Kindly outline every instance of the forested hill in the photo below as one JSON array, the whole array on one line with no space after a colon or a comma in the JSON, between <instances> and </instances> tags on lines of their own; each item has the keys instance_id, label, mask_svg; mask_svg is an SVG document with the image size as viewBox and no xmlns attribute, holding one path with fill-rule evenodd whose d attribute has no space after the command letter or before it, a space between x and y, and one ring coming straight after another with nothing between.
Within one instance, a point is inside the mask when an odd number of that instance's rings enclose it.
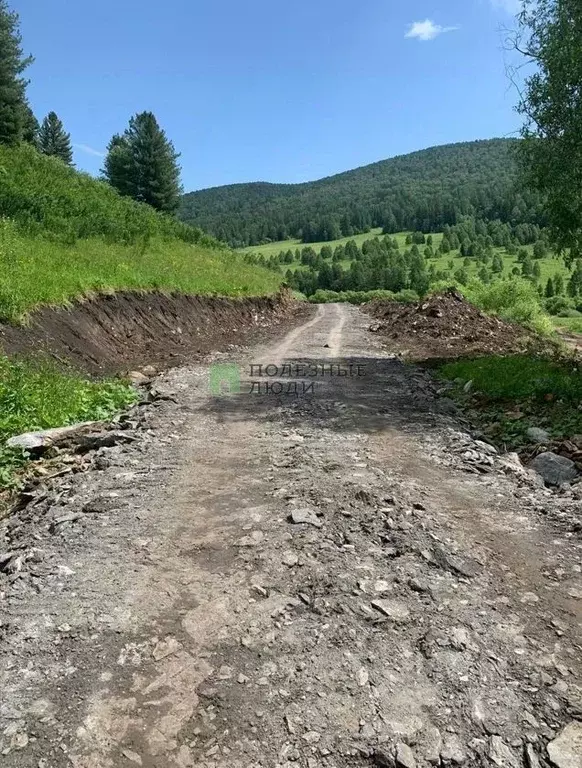
<instances>
[{"instance_id":1,"label":"forested hill","mask_svg":"<svg viewBox=\"0 0 582 768\"><path fill-rule=\"evenodd\" d=\"M446 224L454 224L461 215L475 215L481 218L515 222L533 221L540 224L538 198L519 189L514 152L518 139L494 139L436 147L389 159L317 181L299 184L248 183L213 188L187 194L183 197L180 217L236 247L300 237L305 242L316 242L364 232L371 227L383 226L388 233L406 230L438 231Z\"/></svg>"}]
</instances>

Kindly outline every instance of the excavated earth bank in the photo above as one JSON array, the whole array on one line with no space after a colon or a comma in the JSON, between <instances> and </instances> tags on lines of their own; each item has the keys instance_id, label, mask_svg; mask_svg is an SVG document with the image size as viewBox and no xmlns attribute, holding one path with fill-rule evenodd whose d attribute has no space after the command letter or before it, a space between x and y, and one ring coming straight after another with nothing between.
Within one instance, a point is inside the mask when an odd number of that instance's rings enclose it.
<instances>
[{"instance_id":1,"label":"excavated earth bank","mask_svg":"<svg viewBox=\"0 0 582 768\"><path fill-rule=\"evenodd\" d=\"M165 368L191 361L208 353L253 340L258 331L264 337L269 328L279 326L285 321L304 318L312 309L295 302L288 291L282 290L275 297L229 298L194 296L179 294L121 292L113 295L103 295L76 303L70 308L43 308L34 312L26 326L0 325L0 346L7 355L28 355L44 352L83 371L98 375L130 370L147 364Z\"/></svg>"},{"instance_id":2,"label":"excavated earth bank","mask_svg":"<svg viewBox=\"0 0 582 768\"><path fill-rule=\"evenodd\" d=\"M365 305L365 311L378 320L370 329L388 338L392 349L412 360L442 359L489 354L504 354L522 352L532 345L539 349L541 342L540 338L522 326L486 314L470 303L458 292L452 290L444 293L430 296L420 302L406 303L378 300Z\"/></svg>"}]
</instances>

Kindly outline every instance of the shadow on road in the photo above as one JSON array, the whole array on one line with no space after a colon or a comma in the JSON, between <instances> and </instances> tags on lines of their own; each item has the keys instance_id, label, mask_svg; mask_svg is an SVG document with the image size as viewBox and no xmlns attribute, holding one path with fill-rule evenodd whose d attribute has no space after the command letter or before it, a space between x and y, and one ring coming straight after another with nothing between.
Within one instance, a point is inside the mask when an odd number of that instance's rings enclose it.
<instances>
[{"instance_id":1,"label":"shadow on road","mask_svg":"<svg viewBox=\"0 0 582 768\"><path fill-rule=\"evenodd\" d=\"M414 430L434 428L437 419L434 386L428 374L415 366L406 365L396 358L353 357L327 358L288 358L276 363L248 364L239 368L233 365L211 366L208 385L211 396L201 408L215 414L221 421L254 420L282 421L291 426L308 424L343 431L375 432L412 426Z\"/></svg>"}]
</instances>

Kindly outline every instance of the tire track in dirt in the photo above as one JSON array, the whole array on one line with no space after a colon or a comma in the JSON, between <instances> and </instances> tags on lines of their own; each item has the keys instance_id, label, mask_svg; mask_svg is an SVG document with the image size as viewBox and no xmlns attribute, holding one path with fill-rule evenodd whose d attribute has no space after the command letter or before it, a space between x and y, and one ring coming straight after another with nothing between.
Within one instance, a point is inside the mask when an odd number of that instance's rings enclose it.
<instances>
[{"instance_id":1,"label":"tire track in dirt","mask_svg":"<svg viewBox=\"0 0 582 768\"><path fill-rule=\"evenodd\" d=\"M109 454L110 467L74 478L61 491L59 515L78 508L85 498L113 498L114 505L88 524L75 522L64 535L42 543L57 575L35 580L35 590L16 580L5 603L10 633L5 635L1 681L7 696L0 709L0 730L6 766L68 766L98 768L139 765L161 768L341 767L392 764L397 752L401 765L523 765L527 754L547 759L546 746L570 720L582 715L580 601L571 595L582 588L582 550L579 539L561 534L537 510L553 498L522 475L507 474L496 457L486 475L468 474L457 457L459 446L474 444L455 419L442 414L429 375L394 359L367 330L368 320L353 306L321 305L315 317L277 342L240 355L242 393L217 399L208 395L208 365L174 370L164 378L175 399L156 408L140 443ZM313 394L299 397L249 392L250 365L325 365ZM329 376L330 365L348 368L360 375Z\"/></svg>"}]
</instances>

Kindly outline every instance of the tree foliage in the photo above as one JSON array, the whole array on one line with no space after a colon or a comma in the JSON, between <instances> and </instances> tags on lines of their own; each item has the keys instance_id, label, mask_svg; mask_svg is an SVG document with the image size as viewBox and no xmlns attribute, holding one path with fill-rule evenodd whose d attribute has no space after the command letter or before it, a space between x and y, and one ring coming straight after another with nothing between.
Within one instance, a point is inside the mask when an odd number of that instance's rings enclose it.
<instances>
[{"instance_id":1,"label":"tree foliage","mask_svg":"<svg viewBox=\"0 0 582 768\"><path fill-rule=\"evenodd\" d=\"M73 154L70 137L70 134L65 131L63 124L54 111L51 111L44 119L38 131L37 146L42 153L51 156L57 157L68 165L73 165Z\"/></svg>"},{"instance_id":2,"label":"tree foliage","mask_svg":"<svg viewBox=\"0 0 582 768\"><path fill-rule=\"evenodd\" d=\"M524 139L520 147L521 160L529 182L545 196L553 243L561 250L568 250L571 261L582 254L582 5L579 0L525 0L524 8L519 18L519 34L515 45L535 67L535 71L527 79L518 109L526 121L522 131Z\"/></svg>"},{"instance_id":3,"label":"tree foliage","mask_svg":"<svg viewBox=\"0 0 582 768\"><path fill-rule=\"evenodd\" d=\"M518 140L496 139L436 147L387 160L314 182L292 185L262 183L230 185L187 194L182 200L180 215L187 222L194 223L234 246L241 247L296 237L306 242L320 242L367 232L373 227L382 227L385 235L407 230L422 234L442 230L445 225L453 225L466 215L512 223L529 222L543 223L540 211L540 196L518 185L515 150Z\"/></svg>"},{"instance_id":4,"label":"tree foliage","mask_svg":"<svg viewBox=\"0 0 582 768\"><path fill-rule=\"evenodd\" d=\"M126 130L123 135L115 135L109 144L103 170L104 178L123 195L131 197L136 201L146 203L158 210L167 213L174 213L178 207L182 190L180 183L180 169L177 162L179 155L160 127L152 112L143 112L132 117Z\"/></svg>"},{"instance_id":5,"label":"tree foliage","mask_svg":"<svg viewBox=\"0 0 582 768\"><path fill-rule=\"evenodd\" d=\"M4 0L0 0L0 144L15 144L21 141L33 141L37 124L26 99L26 92L27 80L21 76L34 59L24 56L21 44L18 15L10 10Z\"/></svg>"}]
</instances>

